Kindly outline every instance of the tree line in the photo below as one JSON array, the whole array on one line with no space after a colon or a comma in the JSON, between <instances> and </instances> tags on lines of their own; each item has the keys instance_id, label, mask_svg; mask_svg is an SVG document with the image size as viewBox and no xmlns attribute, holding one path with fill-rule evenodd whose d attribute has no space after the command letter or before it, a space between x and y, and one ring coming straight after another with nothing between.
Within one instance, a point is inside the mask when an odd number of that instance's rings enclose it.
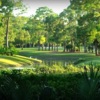
<instances>
[{"instance_id":1,"label":"tree line","mask_svg":"<svg viewBox=\"0 0 100 100\"><path fill-rule=\"evenodd\" d=\"M25 47L30 47L37 46L39 51L40 49L45 50L51 50L58 51L58 47L61 46L63 46L63 51L66 52L66 51L71 52L80 51L80 47L83 46L84 48L84 52L91 51L95 50L92 48L96 48L95 49L96 56L99 52L100 46L100 1L98 0L70 0L70 5L63 10L59 15L54 12L53 11L53 10L47 7L40 7L36 10L36 14L29 17L21 16L16 16L12 13L16 10L20 10L20 12L23 12L25 10L25 6L23 4L21 0L1 0L0 3L0 47L5 47L6 49L12 46L13 45L16 47L21 47L22 49Z\"/></svg>"}]
</instances>

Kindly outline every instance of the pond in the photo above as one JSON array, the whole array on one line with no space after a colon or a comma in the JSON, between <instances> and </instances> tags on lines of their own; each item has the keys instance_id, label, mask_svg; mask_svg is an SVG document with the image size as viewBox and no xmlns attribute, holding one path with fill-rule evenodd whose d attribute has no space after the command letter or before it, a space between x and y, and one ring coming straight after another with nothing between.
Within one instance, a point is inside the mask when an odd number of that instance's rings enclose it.
<instances>
[{"instance_id":1,"label":"pond","mask_svg":"<svg viewBox=\"0 0 100 100\"><path fill-rule=\"evenodd\" d=\"M40 60L42 60L42 63L36 63L34 65L18 66L17 67L11 67L9 66L9 67L3 68L3 69L35 69L35 66L45 66L46 65L46 66L53 66L53 65L58 65L58 66L67 67L67 65L72 64L74 62L70 60L63 60L63 59L62 60L61 59L58 60L58 59L54 59L54 58L51 59L51 58L48 58L48 59L43 59L44 60L40 59ZM1 69L2 69L2 68Z\"/></svg>"},{"instance_id":2,"label":"pond","mask_svg":"<svg viewBox=\"0 0 100 100\"><path fill-rule=\"evenodd\" d=\"M35 57L34 58L42 60L42 64L40 65L45 65L49 66L58 65L65 67L69 64L73 64L76 60L77 59L73 57L69 58L64 56L60 57L52 56L54 57L51 56L47 57L43 56L45 57L39 56Z\"/></svg>"},{"instance_id":3,"label":"pond","mask_svg":"<svg viewBox=\"0 0 100 100\"><path fill-rule=\"evenodd\" d=\"M30 65L19 67L21 66L13 67L11 66L10 68L10 66L5 68L10 69L25 69L23 68L28 69L34 69L35 66L46 66L44 65L49 66L58 65L59 66L66 67L70 64L72 64L79 58L74 56L73 57L69 56L71 57L64 55L66 56L57 56L53 55L55 56L49 55L50 56L46 55L33 55L35 56L31 56L31 58L38 59L42 60L42 63L35 63L34 65Z\"/></svg>"}]
</instances>

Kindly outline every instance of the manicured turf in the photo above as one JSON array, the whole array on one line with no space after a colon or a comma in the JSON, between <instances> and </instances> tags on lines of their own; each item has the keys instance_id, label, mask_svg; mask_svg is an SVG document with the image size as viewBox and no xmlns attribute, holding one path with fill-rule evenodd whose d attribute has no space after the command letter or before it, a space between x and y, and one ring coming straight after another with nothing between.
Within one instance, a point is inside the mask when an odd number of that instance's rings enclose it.
<instances>
[{"instance_id":1,"label":"manicured turf","mask_svg":"<svg viewBox=\"0 0 100 100\"><path fill-rule=\"evenodd\" d=\"M40 63L42 61L40 60L39 60L27 57L23 56L17 55L12 56L0 55L0 67L20 67L21 66L32 65L34 63L38 63L36 62Z\"/></svg>"}]
</instances>

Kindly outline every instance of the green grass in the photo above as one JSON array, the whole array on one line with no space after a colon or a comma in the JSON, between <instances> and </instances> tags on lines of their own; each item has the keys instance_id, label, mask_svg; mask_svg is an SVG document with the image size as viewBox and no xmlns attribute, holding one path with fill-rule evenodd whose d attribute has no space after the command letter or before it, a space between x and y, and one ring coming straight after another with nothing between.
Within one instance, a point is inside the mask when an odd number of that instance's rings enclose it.
<instances>
[{"instance_id":1,"label":"green grass","mask_svg":"<svg viewBox=\"0 0 100 100\"><path fill-rule=\"evenodd\" d=\"M0 67L6 67L4 68L9 67L18 67L22 66L31 65L35 63L40 63L41 61L42 60L38 60L36 59L23 56L17 55L12 56L0 55Z\"/></svg>"}]
</instances>

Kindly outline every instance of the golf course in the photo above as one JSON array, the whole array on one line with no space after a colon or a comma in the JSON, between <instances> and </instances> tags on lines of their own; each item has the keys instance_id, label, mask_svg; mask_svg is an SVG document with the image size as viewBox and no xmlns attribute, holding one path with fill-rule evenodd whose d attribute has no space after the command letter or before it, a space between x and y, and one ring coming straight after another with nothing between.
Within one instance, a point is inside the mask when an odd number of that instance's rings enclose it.
<instances>
[{"instance_id":1,"label":"golf course","mask_svg":"<svg viewBox=\"0 0 100 100\"><path fill-rule=\"evenodd\" d=\"M14 68L19 67L23 67L24 69L24 66L28 68L28 66L34 66L35 63L35 65L38 64L43 64L45 63L47 65L52 64L50 65L57 64L59 65L59 63L64 65L64 63L70 64L69 63L74 65L77 66L81 66L93 64L94 65L100 65L100 56L95 56L95 54L91 53L69 53L67 52L65 53L60 50L59 52L47 51L38 51L37 48L24 48L23 50L19 49L18 48L19 53L17 55L11 56L1 55L0 58L0 64L1 68L5 68L10 67Z\"/></svg>"},{"instance_id":2,"label":"golf course","mask_svg":"<svg viewBox=\"0 0 100 100\"><path fill-rule=\"evenodd\" d=\"M0 0L0 100L100 100L100 0Z\"/></svg>"}]
</instances>

